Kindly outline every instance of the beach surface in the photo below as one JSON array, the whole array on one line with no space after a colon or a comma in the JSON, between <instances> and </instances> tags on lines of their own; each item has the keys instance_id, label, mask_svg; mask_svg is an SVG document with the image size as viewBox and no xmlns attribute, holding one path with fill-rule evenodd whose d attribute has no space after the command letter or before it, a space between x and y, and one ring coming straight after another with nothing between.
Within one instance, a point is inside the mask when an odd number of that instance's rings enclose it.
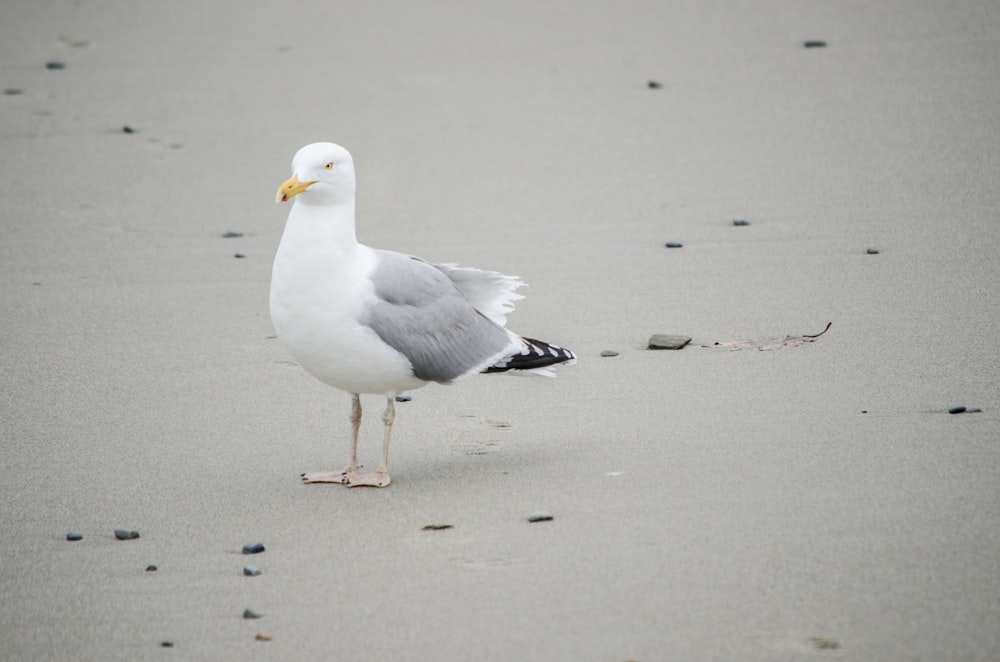
<instances>
[{"instance_id":1,"label":"beach surface","mask_svg":"<svg viewBox=\"0 0 1000 662\"><path fill-rule=\"evenodd\" d=\"M1000 4L985 1L541 2L468 3L74 2L13 2L0 25L0 231L0 364L0 660L297 659L486 661L831 660L997 660L1000 644ZM289 208L272 203L297 148L324 139L351 149L358 172L358 237L369 245L521 276L530 285L508 324L515 331L572 348L580 359L554 379L484 376L419 390L397 408L390 487L381 490L300 484L301 471L339 468L347 461L349 397L305 375L273 336L267 308L271 264ZM381 444L381 397L366 396L360 459L374 467ZM694 340L680 351L646 349L653 333L684 334ZM259 539L267 551L246 557L241 546ZM114 529L137 529L139 539L116 540Z\"/></svg>"}]
</instances>

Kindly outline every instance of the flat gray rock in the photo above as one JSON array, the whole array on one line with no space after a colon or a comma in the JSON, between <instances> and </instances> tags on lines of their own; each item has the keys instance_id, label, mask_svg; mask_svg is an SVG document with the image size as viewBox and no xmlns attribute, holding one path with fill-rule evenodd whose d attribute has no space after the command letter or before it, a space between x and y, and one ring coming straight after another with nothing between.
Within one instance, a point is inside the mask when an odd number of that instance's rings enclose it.
<instances>
[{"instance_id":1,"label":"flat gray rock","mask_svg":"<svg viewBox=\"0 0 1000 662\"><path fill-rule=\"evenodd\" d=\"M660 334L654 334L649 338L648 345L648 349L681 349L691 341L690 337L680 335Z\"/></svg>"}]
</instances>

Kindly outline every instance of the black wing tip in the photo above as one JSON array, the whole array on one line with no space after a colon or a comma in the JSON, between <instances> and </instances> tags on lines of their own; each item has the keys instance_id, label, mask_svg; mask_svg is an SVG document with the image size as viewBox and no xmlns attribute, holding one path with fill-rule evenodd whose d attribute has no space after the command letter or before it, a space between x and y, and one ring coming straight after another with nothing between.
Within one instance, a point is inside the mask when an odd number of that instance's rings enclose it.
<instances>
[{"instance_id":1,"label":"black wing tip","mask_svg":"<svg viewBox=\"0 0 1000 662\"><path fill-rule=\"evenodd\" d=\"M521 353L506 357L499 362L485 369L484 373L506 372L513 370L533 370L575 361L576 355L570 350L554 344L526 337L521 337L526 346Z\"/></svg>"}]
</instances>

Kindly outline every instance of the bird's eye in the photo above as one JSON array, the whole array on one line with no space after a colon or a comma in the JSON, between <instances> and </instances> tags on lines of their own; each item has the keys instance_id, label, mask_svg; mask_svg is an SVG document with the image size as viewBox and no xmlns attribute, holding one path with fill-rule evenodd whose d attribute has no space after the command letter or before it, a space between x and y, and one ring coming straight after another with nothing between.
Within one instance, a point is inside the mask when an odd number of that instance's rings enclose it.
<instances>
[{"instance_id":1,"label":"bird's eye","mask_svg":"<svg viewBox=\"0 0 1000 662\"><path fill-rule=\"evenodd\" d=\"M329 162L323 167L327 170L331 170L333 169L335 164L333 162Z\"/></svg>"}]
</instances>

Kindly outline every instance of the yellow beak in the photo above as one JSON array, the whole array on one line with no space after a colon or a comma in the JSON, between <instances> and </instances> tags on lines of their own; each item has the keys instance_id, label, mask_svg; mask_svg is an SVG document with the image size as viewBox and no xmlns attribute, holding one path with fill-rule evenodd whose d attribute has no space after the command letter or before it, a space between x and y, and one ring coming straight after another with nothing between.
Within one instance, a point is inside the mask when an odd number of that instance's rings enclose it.
<instances>
[{"instance_id":1,"label":"yellow beak","mask_svg":"<svg viewBox=\"0 0 1000 662\"><path fill-rule=\"evenodd\" d=\"M277 191L275 199L277 203L285 202L307 190L311 186L316 183L315 181L307 182L299 182L297 173L282 184Z\"/></svg>"}]
</instances>

